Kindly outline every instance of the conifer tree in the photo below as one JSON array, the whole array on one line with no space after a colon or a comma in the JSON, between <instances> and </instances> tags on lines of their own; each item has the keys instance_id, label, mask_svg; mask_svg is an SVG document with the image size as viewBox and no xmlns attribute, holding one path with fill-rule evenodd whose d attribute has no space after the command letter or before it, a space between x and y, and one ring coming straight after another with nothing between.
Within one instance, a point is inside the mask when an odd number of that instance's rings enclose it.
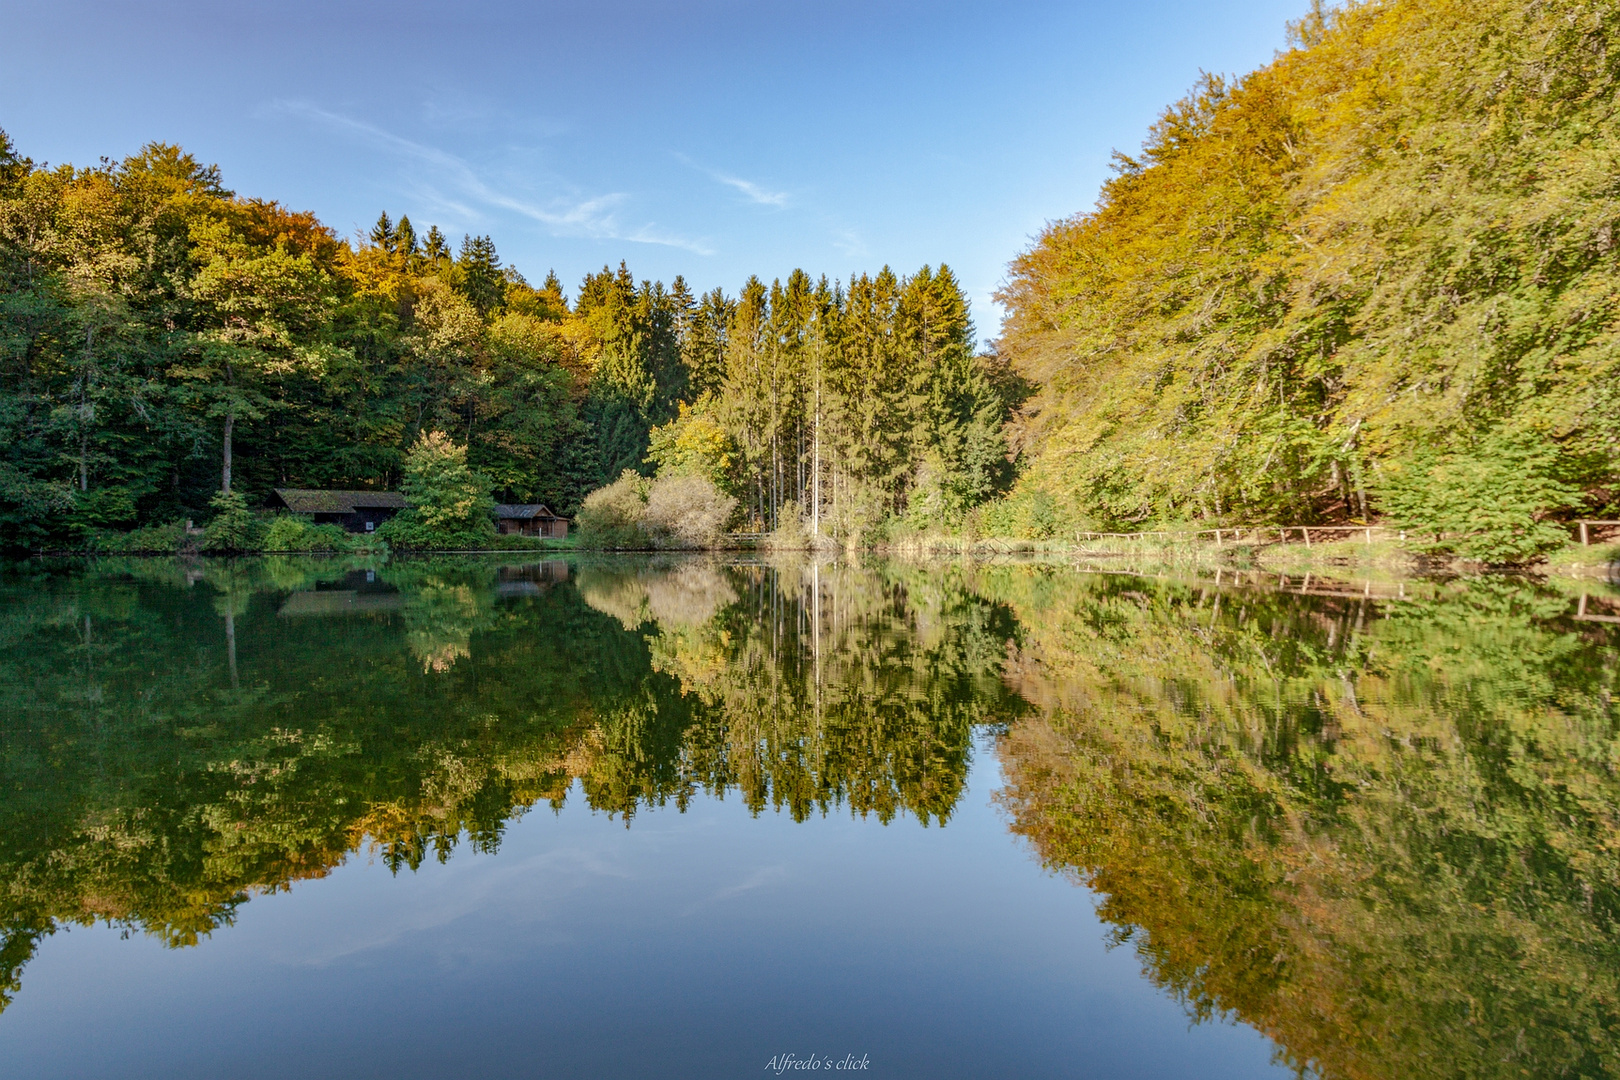
<instances>
[{"instance_id":1,"label":"conifer tree","mask_svg":"<svg viewBox=\"0 0 1620 1080\"><path fill-rule=\"evenodd\" d=\"M456 266L459 273L458 289L482 315L488 315L504 306L507 283L493 242L488 235L476 237L464 236Z\"/></svg>"},{"instance_id":2,"label":"conifer tree","mask_svg":"<svg viewBox=\"0 0 1620 1080\"><path fill-rule=\"evenodd\" d=\"M402 215L394 231L394 245L393 250L408 260L418 254L418 246L415 232L408 215Z\"/></svg>"},{"instance_id":3,"label":"conifer tree","mask_svg":"<svg viewBox=\"0 0 1620 1080\"><path fill-rule=\"evenodd\" d=\"M423 245L423 256L431 263L436 264L450 259L450 253L446 239L437 225L431 225Z\"/></svg>"},{"instance_id":4,"label":"conifer tree","mask_svg":"<svg viewBox=\"0 0 1620 1080\"><path fill-rule=\"evenodd\" d=\"M396 235L394 226L387 212L385 211L380 214L379 218L370 231L369 238L373 246L377 247L391 254L396 250Z\"/></svg>"}]
</instances>

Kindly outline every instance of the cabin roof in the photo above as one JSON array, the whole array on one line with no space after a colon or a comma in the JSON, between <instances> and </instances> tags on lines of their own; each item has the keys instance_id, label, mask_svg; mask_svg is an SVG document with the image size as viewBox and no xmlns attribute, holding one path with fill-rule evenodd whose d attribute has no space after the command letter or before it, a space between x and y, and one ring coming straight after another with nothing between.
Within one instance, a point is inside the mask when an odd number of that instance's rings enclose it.
<instances>
[{"instance_id":1,"label":"cabin roof","mask_svg":"<svg viewBox=\"0 0 1620 1080\"><path fill-rule=\"evenodd\" d=\"M556 519L557 515L553 514L544 504L497 504L494 508L494 514L498 519L511 520Z\"/></svg>"},{"instance_id":2,"label":"cabin roof","mask_svg":"<svg viewBox=\"0 0 1620 1080\"><path fill-rule=\"evenodd\" d=\"M353 514L360 507L402 509L408 506L403 495L396 492L341 490L274 489L276 494L291 512L299 513Z\"/></svg>"}]
</instances>

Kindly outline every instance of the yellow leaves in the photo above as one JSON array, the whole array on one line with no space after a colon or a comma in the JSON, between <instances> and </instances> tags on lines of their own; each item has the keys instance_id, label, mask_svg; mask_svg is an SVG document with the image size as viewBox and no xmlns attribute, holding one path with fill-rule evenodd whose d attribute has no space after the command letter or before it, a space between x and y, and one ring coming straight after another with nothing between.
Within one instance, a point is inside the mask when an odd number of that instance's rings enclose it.
<instances>
[{"instance_id":1,"label":"yellow leaves","mask_svg":"<svg viewBox=\"0 0 1620 1080\"><path fill-rule=\"evenodd\" d=\"M430 278L420 282L420 293L415 310L415 343L418 353L426 358L442 361L471 358L480 352L484 334L484 324L476 309L457 292L438 280Z\"/></svg>"},{"instance_id":2,"label":"yellow leaves","mask_svg":"<svg viewBox=\"0 0 1620 1080\"><path fill-rule=\"evenodd\" d=\"M707 477L717 484L724 484L737 460L736 446L726 428L708 412L712 404L705 398L694 408L682 402L676 419L665 425L652 429L647 459L658 464L661 474L667 471L674 473L686 472Z\"/></svg>"},{"instance_id":3,"label":"yellow leaves","mask_svg":"<svg viewBox=\"0 0 1620 1080\"><path fill-rule=\"evenodd\" d=\"M567 343L558 323L544 321L532 315L509 311L497 317L490 325L488 335L492 349L504 358L524 367L535 368L562 363L567 350Z\"/></svg>"},{"instance_id":4,"label":"yellow leaves","mask_svg":"<svg viewBox=\"0 0 1620 1080\"><path fill-rule=\"evenodd\" d=\"M1555 48L1579 2L1400 0L1312 15L1300 41L1311 41L1229 87L1209 79L1156 124L1145 155L1105 186L1096 211L1052 224L1014 263L1000 298L1009 313L1000 347L1022 373L1046 385L1031 407L1030 438L1042 449L1029 478L1102 514L1147 515L1195 488L1212 461L1226 506L1247 516L1286 512L1296 492L1314 488L1340 414L1367 419L1369 449L1400 444L1414 431L1450 432L1590 383L1602 367L1581 345L1609 332L1616 315L1601 301L1577 316L1578 332L1560 325L1559 292L1590 293L1578 276L1611 277L1597 262L1613 247L1615 127L1607 113L1582 116L1578 124L1544 122L1612 92L1613 77L1594 70L1588 99L1559 83L1572 60ZM1242 449L1281 427L1302 452L1269 483L1255 483L1244 470L1277 463ZM1581 32L1588 46L1614 29L1600 20ZM1152 443L1174 431L1174 453L1160 456Z\"/></svg>"}]
</instances>

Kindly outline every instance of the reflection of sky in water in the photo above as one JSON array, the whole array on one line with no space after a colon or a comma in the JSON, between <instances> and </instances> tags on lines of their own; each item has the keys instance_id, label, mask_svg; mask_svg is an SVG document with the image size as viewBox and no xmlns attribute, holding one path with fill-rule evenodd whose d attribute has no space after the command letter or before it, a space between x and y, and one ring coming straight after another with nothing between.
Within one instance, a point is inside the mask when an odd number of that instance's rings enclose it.
<instances>
[{"instance_id":1,"label":"reflection of sky in water","mask_svg":"<svg viewBox=\"0 0 1620 1080\"><path fill-rule=\"evenodd\" d=\"M237 923L193 949L164 950L154 940L81 927L48 940L27 969L25 990L0 1020L0 1073L36 1077L755 1076L775 1053L870 1056L872 1076L1250 1077L1268 1072L1270 1044L1248 1028L1189 1024L1182 1008L1150 987L1130 949L1107 950L1087 893L1042 872L988 802L997 780L994 754L981 745L968 791L948 826L923 828L909 817L886 826L837 812L798 825L779 813L751 818L735 799L639 812L632 827L587 810L576 794L558 815L541 806L511 826L495 856L460 850L448 861L391 877L381 862L358 854L330 876L242 906Z\"/></svg>"}]
</instances>

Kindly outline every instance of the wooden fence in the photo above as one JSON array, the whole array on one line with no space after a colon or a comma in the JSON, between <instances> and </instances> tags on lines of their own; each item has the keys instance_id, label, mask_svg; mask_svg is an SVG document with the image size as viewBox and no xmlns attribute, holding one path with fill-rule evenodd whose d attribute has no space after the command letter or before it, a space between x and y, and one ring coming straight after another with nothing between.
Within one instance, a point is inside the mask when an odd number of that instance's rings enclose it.
<instances>
[{"instance_id":1,"label":"wooden fence","mask_svg":"<svg viewBox=\"0 0 1620 1080\"><path fill-rule=\"evenodd\" d=\"M1376 525L1347 525L1339 526L1317 525L1294 525L1290 526L1236 526L1187 531L1167 531L1153 530L1131 533L1078 531L1076 541L1087 541L1099 539L1123 539L1138 540L1147 538L1182 541L1212 537L1217 545L1228 543L1288 543L1296 534L1307 548L1312 546L1313 533L1320 543L1324 533L1330 537L1363 535L1366 544L1372 544L1375 533L1383 537L1393 534L1404 540L1407 532Z\"/></svg>"},{"instance_id":2,"label":"wooden fence","mask_svg":"<svg viewBox=\"0 0 1620 1080\"><path fill-rule=\"evenodd\" d=\"M1236 526L1191 531L1155 530L1129 533L1078 531L1075 539L1080 542L1102 539L1125 539L1130 540L1153 539L1183 541L1212 537L1217 546L1226 543L1290 543L1296 536L1308 548L1312 547L1313 535L1319 543L1324 539L1361 539L1368 545L1373 544L1375 533L1381 539L1395 538L1404 541L1409 531L1421 536L1441 537L1445 534L1428 529L1403 530L1377 525L1292 525L1288 526ZM1594 520L1580 520L1572 523L1578 528L1580 543L1584 546L1590 545L1592 528L1620 528L1620 521Z\"/></svg>"}]
</instances>

